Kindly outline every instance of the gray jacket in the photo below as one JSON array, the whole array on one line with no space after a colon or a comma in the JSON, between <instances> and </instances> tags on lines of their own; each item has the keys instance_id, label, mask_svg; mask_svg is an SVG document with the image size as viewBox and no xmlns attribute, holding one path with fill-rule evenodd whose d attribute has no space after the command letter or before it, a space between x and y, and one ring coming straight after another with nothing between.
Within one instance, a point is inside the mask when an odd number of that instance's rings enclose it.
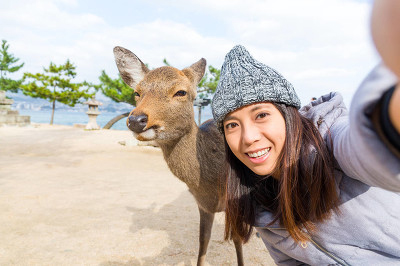
<instances>
[{"instance_id":1,"label":"gray jacket","mask_svg":"<svg viewBox=\"0 0 400 266\"><path fill-rule=\"evenodd\" d=\"M257 209L256 228L270 253L278 265L297 265L301 264L324 265L400 265L400 192L400 161L380 140L374 130L368 115L383 93L397 83L396 77L384 66L378 66L369 75L354 95L349 115L339 93L329 93L299 110L303 115L312 119L326 141L330 141L327 133L329 129L333 145L334 156L340 168L335 173L341 203L339 207L340 213L334 214L327 220L317 225L317 230L311 237L308 243L296 244L287 231L277 223L266 227L272 220L273 214L261 208Z\"/></svg>"}]
</instances>

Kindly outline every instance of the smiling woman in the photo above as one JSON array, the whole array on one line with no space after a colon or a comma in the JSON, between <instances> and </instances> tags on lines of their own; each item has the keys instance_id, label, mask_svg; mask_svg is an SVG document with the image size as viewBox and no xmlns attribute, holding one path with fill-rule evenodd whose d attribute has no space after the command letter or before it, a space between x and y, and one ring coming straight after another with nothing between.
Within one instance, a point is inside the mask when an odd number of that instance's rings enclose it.
<instances>
[{"instance_id":1,"label":"smiling woman","mask_svg":"<svg viewBox=\"0 0 400 266\"><path fill-rule=\"evenodd\" d=\"M400 196L390 191L400 191L400 158L380 138L371 117L385 109L380 102L389 97L389 101L395 101L389 92L393 91L398 79L384 66L378 66L364 82L353 101L349 117L341 95L333 92L323 96L300 109L299 99L292 85L275 70L255 60L243 46L237 45L227 54L221 70L221 77L212 104L214 119L225 139L226 160L226 208L225 239L231 239L238 234L244 242L248 241L255 227L277 264L297 265L303 263L313 265L355 265L376 262L394 263L400 260L399 248L400 234L398 227L400 220L400 209L391 207L400 205Z\"/></svg>"},{"instance_id":2,"label":"smiling woman","mask_svg":"<svg viewBox=\"0 0 400 266\"><path fill-rule=\"evenodd\" d=\"M249 187L260 187L255 193L263 198L262 205L275 214L275 218L271 222L279 220L296 241L306 241L307 237L302 230L302 226L311 232L315 229L311 219L315 222L324 220L331 209L335 209L338 201L333 174L333 160L318 131L313 125L311 121L300 115L299 111L300 101L291 84L281 75L277 71L254 60L243 46L236 46L227 54L222 70L223 75L213 102L214 117L225 137L228 162L232 169L230 178L228 182L226 228L227 237L234 231L239 231L245 242L249 239L252 231L248 224L255 224L255 216L248 211L252 209L253 204L249 198L246 200L239 195L247 195ZM280 185L267 188L264 184L269 177L276 179ZM265 198L264 194L268 193L274 196ZM246 213L243 217L240 213Z\"/></svg>"}]
</instances>

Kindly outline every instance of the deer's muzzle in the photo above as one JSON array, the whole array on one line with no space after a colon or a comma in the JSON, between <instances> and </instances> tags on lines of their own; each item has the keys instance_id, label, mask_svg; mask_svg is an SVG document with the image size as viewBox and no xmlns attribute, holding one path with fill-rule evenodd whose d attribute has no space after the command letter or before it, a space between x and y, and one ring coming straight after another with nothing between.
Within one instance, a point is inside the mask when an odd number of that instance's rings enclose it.
<instances>
[{"instance_id":1,"label":"deer's muzzle","mask_svg":"<svg viewBox=\"0 0 400 266\"><path fill-rule=\"evenodd\" d=\"M146 126L148 121L148 119L147 115L142 114L136 116L132 115L128 117L127 125L129 129L138 134L143 132L143 130Z\"/></svg>"}]
</instances>

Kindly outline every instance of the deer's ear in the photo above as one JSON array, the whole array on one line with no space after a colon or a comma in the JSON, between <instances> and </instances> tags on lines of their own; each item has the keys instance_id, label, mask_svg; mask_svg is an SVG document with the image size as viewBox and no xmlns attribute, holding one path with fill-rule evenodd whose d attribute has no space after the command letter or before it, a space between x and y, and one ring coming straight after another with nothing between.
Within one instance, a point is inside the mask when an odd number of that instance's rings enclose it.
<instances>
[{"instance_id":1,"label":"deer's ear","mask_svg":"<svg viewBox=\"0 0 400 266\"><path fill-rule=\"evenodd\" d=\"M204 58L201 58L200 60L193 64L189 67L182 70L183 73L196 85L199 83L205 73L206 61Z\"/></svg>"},{"instance_id":2,"label":"deer's ear","mask_svg":"<svg viewBox=\"0 0 400 266\"><path fill-rule=\"evenodd\" d=\"M143 62L133 53L129 50L122 47L116 46L113 50L116 63L117 67L122 78L126 84L133 88L142 80L145 75L149 70Z\"/></svg>"}]
</instances>

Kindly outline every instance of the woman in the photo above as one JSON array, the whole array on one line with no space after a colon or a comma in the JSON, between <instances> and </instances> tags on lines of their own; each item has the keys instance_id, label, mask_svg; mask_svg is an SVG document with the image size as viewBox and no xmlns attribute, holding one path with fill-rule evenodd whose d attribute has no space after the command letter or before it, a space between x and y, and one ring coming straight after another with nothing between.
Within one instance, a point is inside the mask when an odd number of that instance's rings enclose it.
<instances>
[{"instance_id":1,"label":"woman","mask_svg":"<svg viewBox=\"0 0 400 266\"><path fill-rule=\"evenodd\" d=\"M375 68L355 93L349 116L339 93L332 93L323 96L300 109L300 101L290 83L276 71L252 58L243 46L235 46L227 55L222 67L220 80L212 104L214 119L225 138L227 155L226 214L225 236L227 240L237 235L247 242L254 226L277 264L346 265L386 265L400 264L400 163L400 89L397 76L383 64ZM400 60L389 65L395 70Z\"/></svg>"}]
</instances>

